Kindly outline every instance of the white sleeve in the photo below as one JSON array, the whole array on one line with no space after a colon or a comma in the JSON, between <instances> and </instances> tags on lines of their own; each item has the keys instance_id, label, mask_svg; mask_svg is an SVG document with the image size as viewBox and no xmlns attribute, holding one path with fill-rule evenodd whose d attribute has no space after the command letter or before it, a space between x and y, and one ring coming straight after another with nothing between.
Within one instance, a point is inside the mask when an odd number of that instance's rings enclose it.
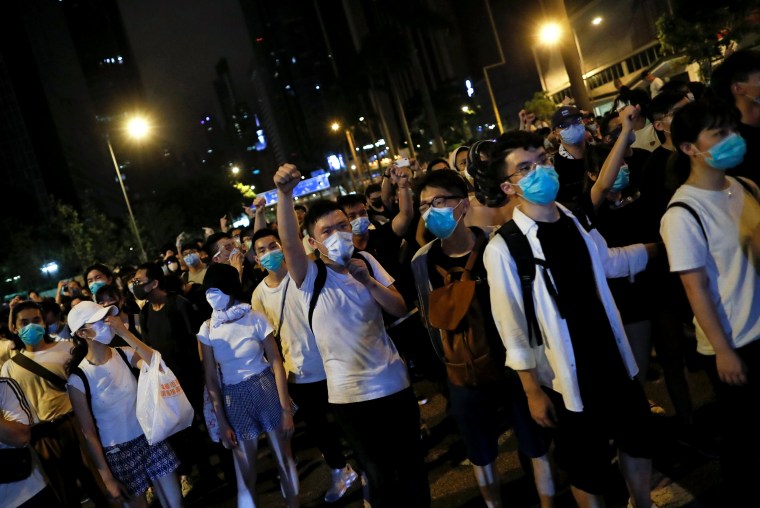
<instances>
[{"instance_id":1,"label":"white sleeve","mask_svg":"<svg viewBox=\"0 0 760 508\"><path fill-rule=\"evenodd\" d=\"M305 276L299 288L298 289L304 292L309 293L313 292L314 285L318 270L316 262L308 260L307 267L307 271Z\"/></svg>"},{"instance_id":2,"label":"white sleeve","mask_svg":"<svg viewBox=\"0 0 760 508\"><path fill-rule=\"evenodd\" d=\"M630 277L633 281L633 276L639 273L645 269L648 262L648 255L644 244L635 244L623 247L610 248L603 237L596 229L592 229L589 234L596 245L605 273L608 278Z\"/></svg>"},{"instance_id":3,"label":"white sleeve","mask_svg":"<svg viewBox=\"0 0 760 508\"><path fill-rule=\"evenodd\" d=\"M72 374L68 377L67 386L74 388L85 395L86 391L82 380L77 374Z\"/></svg>"},{"instance_id":4,"label":"white sleeve","mask_svg":"<svg viewBox=\"0 0 760 508\"><path fill-rule=\"evenodd\" d=\"M374 273L374 277L379 283L385 287L392 285L395 281L395 280L374 257L370 254L366 252L358 252L365 260L371 264Z\"/></svg>"},{"instance_id":5,"label":"white sleeve","mask_svg":"<svg viewBox=\"0 0 760 508\"><path fill-rule=\"evenodd\" d=\"M252 311L252 315L254 318L254 325L257 333L256 333L254 338L262 342L269 334L273 333L274 330L264 314L258 312Z\"/></svg>"},{"instance_id":6,"label":"white sleeve","mask_svg":"<svg viewBox=\"0 0 760 508\"><path fill-rule=\"evenodd\" d=\"M530 344L527 322L523 305L522 292L515 262L509 252L506 244L501 236L497 235L488 244L484 253L483 260L487 273L493 319L506 350L506 365L515 370L526 370L536 367L536 358Z\"/></svg>"},{"instance_id":7,"label":"white sleeve","mask_svg":"<svg viewBox=\"0 0 760 508\"><path fill-rule=\"evenodd\" d=\"M678 207L673 207L668 210L662 218L660 232L666 247L671 272L677 272L691 270L706 266L709 252L706 238L699 224L689 211Z\"/></svg>"},{"instance_id":8,"label":"white sleeve","mask_svg":"<svg viewBox=\"0 0 760 508\"><path fill-rule=\"evenodd\" d=\"M251 308L256 312L266 315L266 314L262 299L262 290L260 289L262 284L266 283L262 280L259 284L254 290L251 299Z\"/></svg>"},{"instance_id":9,"label":"white sleeve","mask_svg":"<svg viewBox=\"0 0 760 508\"><path fill-rule=\"evenodd\" d=\"M31 425L35 423L36 419L34 411L24 395L19 385L15 380L8 378L0 378L0 413L5 420L21 423L27 425Z\"/></svg>"},{"instance_id":10,"label":"white sleeve","mask_svg":"<svg viewBox=\"0 0 760 508\"><path fill-rule=\"evenodd\" d=\"M197 334L197 338L203 345L211 346L210 337L209 321L207 319L201 326Z\"/></svg>"}]
</instances>

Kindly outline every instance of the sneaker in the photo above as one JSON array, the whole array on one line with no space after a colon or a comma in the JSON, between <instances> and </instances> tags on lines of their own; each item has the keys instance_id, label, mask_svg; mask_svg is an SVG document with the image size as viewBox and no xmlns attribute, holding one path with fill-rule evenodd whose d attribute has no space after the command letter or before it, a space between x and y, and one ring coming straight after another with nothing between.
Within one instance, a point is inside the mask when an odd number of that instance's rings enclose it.
<instances>
[{"instance_id":1,"label":"sneaker","mask_svg":"<svg viewBox=\"0 0 760 508\"><path fill-rule=\"evenodd\" d=\"M665 416L666 414L666 410L661 406L655 402L650 400L648 401L649 403L650 411L653 415L660 416Z\"/></svg>"},{"instance_id":2,"label":"sneaker","mask_svg":"<svg viewBox=\"0 0 760 508\"><path fill-rule=\"evenodd\" d=\"M188 476L184 475L182 476L181 477L181 487L182 497L185 498L193 489L193 485L190 481Z\"/></svg>"},{"instance_id":3,"label":"sneaker","mask_svg":"<svg viewBox=\"0 0 760 508\"><path fill-rule=\"evenodd\" d=\"M325 495L324 499L326 503L332 503L340 499L357 479L359 476L352 468L350 464L346 464L345 468L341 469L335 469L331 471L331 485Z\"/></svg>"}]
</instances>

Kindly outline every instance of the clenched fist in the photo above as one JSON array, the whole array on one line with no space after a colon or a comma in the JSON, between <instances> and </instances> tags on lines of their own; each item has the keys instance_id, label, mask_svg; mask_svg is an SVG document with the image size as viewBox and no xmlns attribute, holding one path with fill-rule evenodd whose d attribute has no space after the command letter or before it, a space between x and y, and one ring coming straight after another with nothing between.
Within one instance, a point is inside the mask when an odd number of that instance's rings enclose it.
<instances>
[{"instance_id":1,"label":"clenched fist","mask_svg":"<svg viewBox=\"0 0 760 508\"><path fill-rule=\"evenodd\" d=\"M301 181L301 174L293 164L285 164L279 167L274 177L274 182L278 190L284 194L291 195L295 186Z\"/></svg>"}]
</instances>

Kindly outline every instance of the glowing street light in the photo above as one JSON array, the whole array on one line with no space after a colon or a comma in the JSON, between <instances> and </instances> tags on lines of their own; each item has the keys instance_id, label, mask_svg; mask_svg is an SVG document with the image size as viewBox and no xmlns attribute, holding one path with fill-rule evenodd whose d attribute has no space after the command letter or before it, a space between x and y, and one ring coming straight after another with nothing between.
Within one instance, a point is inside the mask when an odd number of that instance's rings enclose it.
<instances>
[{"instance_id":1,"label":"glowing street light","mask_svg":"<svg viewBox=\"0 0 760 508\"><path fill-rule=\"evenodd\" d=\"M548 45L553 45L559 42L562 36L562 31L561 27L558 23L554 22L547 22L540 27L538 34L539 41L543 44Z\"/></svg>"},{"instance_id":2,"label":"glowing street light","mask_svg":"<svg viewBox=\"0 0 760 508\"><path fill-rule=\"evenodd\" d=\"M341 127L339 123L337 122L333 122L330 127L330 129L336 132L341 129L339 128Z\"/></svg>"},{"instance_id":3,"label":"glowing street light","mask_svg":"<svg viewBox=\"0 0 760 508\"><path fill-rule=\"evenodd\" d=\"M461 107L461 111L465 113L470 113L471 111L469 107L469 106L466 105Z\"/></svg>"},{"instance_id":4,"label":"glowing street light","mask_svg":"<svg viewBox=\"0 0 760 508\"><path fill-rule=\"evenodd\" d=\"M42 266L41 269L42 272L49 275L52 275L58 272L59 268L59 265L55 262L49 262Z\"/></svg>"},{"instance_id":5,"label":"glowing street light","mask_svg":"<svg viewBox=\"0 0 760 508\"><path fill-rule=\"evenodd\" d=\"M231 172L235 175L236 175L240 172L240 168L237 166L232 166L231 168Z\"/></svg>"},{"instance_id":6,"label":"glowing street light","mask_svg":"<svg viewBox=\"0 0 760 508\"><path fill-rule=\"evenodd\" d=\"M592 25L593 25L597 26L601 24L603 20L603 18L601 17L596 17L591 21Z\"/></svg>"},{"instance_id":7,"label":"glowing street light","mask_svg":"<svg viewBox=\"0 0 760 508\"><path fill-rule=\"evenodd\" d=\"M126 190L120 168L109 136L107 134L106 138L108 147L114 167L123 195L129 215L131 228L137 242L140 254L140 259L143 263L147 261L147 256L144 249ZM144 139L150 131L151 127L149 123L144 117L134 116L128 120L125 126L126 133L132 138L136 140Z\"/></svg>"}]
</instances>

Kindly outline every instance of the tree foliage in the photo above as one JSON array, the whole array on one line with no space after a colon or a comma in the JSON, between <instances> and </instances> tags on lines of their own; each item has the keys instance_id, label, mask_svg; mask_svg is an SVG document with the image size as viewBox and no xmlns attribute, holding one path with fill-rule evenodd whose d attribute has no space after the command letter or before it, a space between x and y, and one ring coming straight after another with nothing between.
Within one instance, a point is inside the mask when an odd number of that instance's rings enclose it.
<instances>
[{"instance_id":1,"label":"tree foliage","mask_svg":"<svg viewBox=\"0 0 760 508\"><path fill-rule=\"evenodd\" d=\"M525 102L524 106L526 110L536 115L536 118L540 120L549 120L552 115L557 108L557 105L550 100L544 92L534 92L534 93L531 99Z\"/></svg>"},{"instance_id":2,"label":"tree foliage","mask_svg":"<svg viewBox=\"0 0 760 508\"><path fill-rule=\"evenodd\" d=\"M726 50L749 33L757 30L757 25L753 25L750 20L750 13L757 8L757 0L735 0L731 2L719 2L704 0L672 0L673 13L661 16L657 21L658 37L664 54L685 56L689 63L699 63L702 80L708 80L711 74L713 62L723 56Z\"/></svg>"}]
</instances>

